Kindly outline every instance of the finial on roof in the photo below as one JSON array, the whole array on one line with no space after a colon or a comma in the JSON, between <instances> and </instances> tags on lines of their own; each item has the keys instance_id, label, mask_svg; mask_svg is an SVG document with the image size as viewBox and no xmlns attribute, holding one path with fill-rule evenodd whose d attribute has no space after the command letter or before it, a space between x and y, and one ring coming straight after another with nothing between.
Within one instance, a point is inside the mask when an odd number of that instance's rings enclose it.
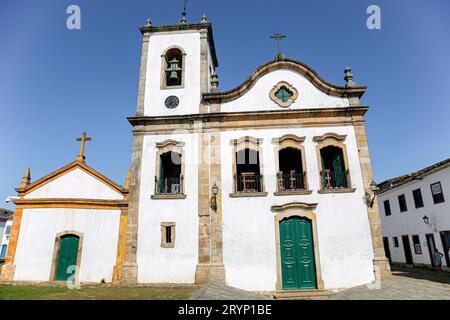
<instances>
[{"instance_id":1,"label":"finial on roof","mask_svg":"<svg viewBox=\"0 0 450 320\"><path fill-rule=\"evenodd\" d=\"M349 66L346 66L344 73L345 73L345 77L344 78L346 82L346 86L348 87L350 86L354 86L357 84L353 81L353 77L352 70Z\"/></svg>"},{"instance_id":2,"label":"finial on roof","mask_svg":"<svg viewBox=\"0 0 450 320\"><path fill-rule=\"evenodd\" d=\"M31 182L31 175L30 168L27 168L25 174L22 179L19 185L19 188L22 189L26 188Z\"/></svg>"},{"instance_id":3,"label":"finial on roof","mask_svg":"<svg viewBox=\"0 0 450 320\"><path fill-rule=\"evenodd\" d=\"M211 91L213 91L217 92L218 90L219 83L218 76L214 71L211 75Z\"/></svg>"},{"instance_id":4,"label":"finial on roof","mask_svg":"<svg viewBox=\"0 0 450 320\"><path fill-rule=\"evenodd\" d=\"M207 23L208 22L206 14L203 14L203 15L201 19L201 23Z\"/></svg>"},{"instance_id":5,"label":"finial on roof","mask_svg":"<svg viewBox=\"0 0 450 320\"><path fill-rule=\"evenodd\" d=\"M186 24L187 22L187 20L186 15L187 17L186 9L186 5L188 1L189 0L184 0L184 6L182 14L181 24Z\"/></svg>"},{"instance_id":6,"label":"finial on roof","mask_svg":"<svg viewBox=\"0 0 450 320\"><path fill-rule=\"evenodd\" d=\"M151 27L152 25L150 18L149 17L146 21L146 27Z\"/></svg>"}]
</instances>

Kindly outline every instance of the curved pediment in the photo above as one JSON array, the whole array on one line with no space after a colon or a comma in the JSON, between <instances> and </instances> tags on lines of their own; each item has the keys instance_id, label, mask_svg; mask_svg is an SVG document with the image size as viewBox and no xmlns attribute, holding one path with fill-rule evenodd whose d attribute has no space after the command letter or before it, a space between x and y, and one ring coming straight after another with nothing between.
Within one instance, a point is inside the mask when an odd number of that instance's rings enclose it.
<instances>
[{"instance_id":1,"label":"curved pediment","mask_svg":"<svg viewBox=\"0 0 450 320\"><path fill-rule=\"evenodd\" d=\"M326 81L314 70L309 66L299 61L292 59L282 58L284 59L273 60L257 68L250 76L247 80L237 87L231 90L222 92L204 94L203 97L205 101L219 103L232 101L246 94L255 84L262 77L276 70L290 70L298 73L302 75L312 83L319 90L328 95L338 97L356 97L360 98L364 93L367 87L365 86L340 86L332 84Z\"/></svg>"}]
</instances>

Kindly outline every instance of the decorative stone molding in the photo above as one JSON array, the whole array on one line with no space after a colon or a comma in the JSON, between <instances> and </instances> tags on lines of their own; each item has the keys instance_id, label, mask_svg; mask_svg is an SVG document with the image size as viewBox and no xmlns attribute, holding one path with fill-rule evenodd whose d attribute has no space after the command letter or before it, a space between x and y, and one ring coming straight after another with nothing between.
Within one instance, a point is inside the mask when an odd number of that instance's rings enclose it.
<instances>
[{"instance_id":1,"label":"decorative stone molding","mask_svg":"<svg viewBox=\"0 0 450 320\"><path fill-rule=\"evenodd\" d=\"M170 139L160 143L156 143L156 147L159 149L162 149L170 146L179 147L184 147L185 145L185 143L184 142L180 142Z\"/></svg>"},{"instance_id":2,"label":"decorative stone molding","mask_svg":"<svg viewBox=\"0 0 450 320\"><path fill-rule=\"evenodd\" d=\"M287 82L283 81L282 81L273 87L274 88L270 91L269 95L272 101L273 101L281 107L284 108L290 107L297 99L298 97L298 92L292 85ZM283 88L284 88L293 95L286 101L281 100L280 98L275 95Z\"/></svg>"},{"instance_id":3,"label":"decorative stone molding","mask_svg":"<svg viewBox=\"0 0 450 320\"><path fill-rule=\"evenodd\" d=\"M246 81L234 89L225 92L204 94L203 99L209 102L227 102L235 100L248 92L261 77L275 70L283 69L292 70L302 75L306 78L317 88L328 95L340 97L346 97L350 99L359 98L364 94L367 87L365 86L354 86L348 87L335 85L327 82L322 78L309 66L297 60L284 58L285 59L275 59L261 66L254 71Z\"/></svg>"},{"instance_id":4,"label":"decorative stone molding","mask_svg":"<svg viewBox=\"0 0 450 320\"><path fill-rule=\"evenodd\" d=\"M341 142L345 141L345 140L347 136L345 135L339 135L335 133L327 133L321 136L315 136L313 139L314 142L319 142L317 143L323 142L328 139L333 139L337 141L341 141Z\"/></svg>"}]
</instances>

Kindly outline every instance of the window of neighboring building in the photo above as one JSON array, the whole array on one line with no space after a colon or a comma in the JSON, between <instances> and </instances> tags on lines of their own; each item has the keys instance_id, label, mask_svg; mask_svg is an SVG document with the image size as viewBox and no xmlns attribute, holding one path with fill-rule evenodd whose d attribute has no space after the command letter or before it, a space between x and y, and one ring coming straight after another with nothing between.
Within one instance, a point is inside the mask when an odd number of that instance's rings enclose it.
<instances>
[{"instance_id":1,"label":"window of neighboring building","mask_svg":"<svg viewBox=\"0 0 450 320\"><path fill-rule=\"evenodd\" d=\"M413 195L415 206L416 208L420 208L424 207L423 198L422 196L421 189L417 189L413 191Z\"/></svg>"},{"instance_id":2,"label":"window of neighboring building","mask_svg":"<svg viewBox=\"0 0 450 320\"><path fill-rule=\"evenodd\" d=\"M399 244L398 237L393 237L394 245L394 247L398 248L399 246Z\"/></svg>"},{"instance_id":3,"label":"window of neighboring building","mask_svg":"<svg viewBox=\"0 0 450 320\"><path fill-rule=\"evenodd\" d=\"M4 259L6 257L7 251L7 245L2 245L0 256L0 259Z\"/></svg>"},{"instance_id":4,"label":"window of neighboring building","mask_svg":"<svg viewBox=\"0 0 450 320\"><path fill-rule=\"evenodd\" d=\"M385 200L384 203L384 208L386 217L387 216L391 216L392 214L389 200Z\"/></svg>"},{"instance_id":5,"label":"window of neighboring building","mask_svg":"<svg viewBox=\"0 0 450 320\"><path fill-rule=\"evenodd\" d=\"M414 248L416 254L422 254L422 250L420 240L419 235L413 235L412 237Z\"/></svg>"},{"instance_id":6,"label":"window of neighboring building","mask_svg":"<svg viewBox=\"0 0 450 320\"><path fill-rule=\"evenodd\" d=\"M444 196L442 188L441 182L437 182L439 183L432 184L431 187L432 194L433 198L434 204L437 204L445 202Z\"/></svg>"},{"instance_id":7,"label":"window of neighboring building","mask_svg":"<svg viewBox=\"0 0 450 320\"><path fill-rule=\"evenodd\" d=\"M10 235L11 229L11 225L8 225L5 230L5 234L6 236Z\"/></svg>"},{"instance_id":8,"label":"window of neighboring building","mask_svg":"<svg viewBox=\"0 0 450 320\"><path fill-rule=\"evenodd\" d=\"M399 204L400 210L400 212L406 212L408 210L407 207L406 198L404 194L399 196L398 197Z\"/></svg>"},{"instance_id":9,"label":"window of neighboring building","mask_svg":"<svg viewBox=\"0 0 450 320\"><path fill-rule=\"evenodd\" d=\"M161 247L164 248L174 248L175 244L175 223L173 222L165 222L161 223Z\"/></svg>"}]
</instances>

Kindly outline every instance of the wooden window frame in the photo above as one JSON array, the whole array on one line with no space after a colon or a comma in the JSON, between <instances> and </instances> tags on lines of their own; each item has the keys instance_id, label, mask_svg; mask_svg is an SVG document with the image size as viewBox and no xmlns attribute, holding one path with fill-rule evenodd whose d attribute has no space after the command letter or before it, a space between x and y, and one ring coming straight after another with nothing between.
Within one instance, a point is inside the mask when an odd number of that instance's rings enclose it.
<instances>
[{"instance_id":1,"label":"wooden window frame","mask_svg":"<svg viewBox=\"0 0 450 320\"><path fill-rule=\"evenodd\" d=\"M393 237L393 244L394 248L399 248L399 241L398 237Z\"/></svg>"},{"instance_id":2,"label":"wooden window frame","mask_svg":"<svg viewBox=\"0 0 450 320\"><path fill-rule=\"evenodd\" d=\"M442 183L440 181L435 183L434 183L430 185L431 193L433 199L433 203L436 205L438 204L445 203L445 199L444 192L442 187ZM439 185L441 192L438 194L442 196L442 201L436 201L435 194L433 192L433 186L436 186L434 185Z\"/></svg>"},{"instance_id":3,"label":"wooden window frame","mask_svg":"<svg viewBox=\"0 0 450 320\"><path fill-rule=\"evenodd\" d=\"M423 252L420 240L420 236L418 235L412 235L412 241L414 249L415 254L418 255L422 255L423 253ZM415 241L416 238L418 241L419 242L415 243L414 239Z\"/></svg>"},{"instance_id":4,"label":"wooden window frame","mask_svg":"<svg viewBox=\"0 0 450 320\"><path fill-rule=\"evenodd\" d=\"M319 189L318 193L324 194L335 193L352 193L356 191L356 188L352 188L352 180L350 172L350 169L346 144L344 142L348 136L344 135L339 135L335 133L327 133L321 136L314 136L313 140L316 144L316 151L318 164L319 184ZM348 188L324 189L322 185L322 180L321 173L324 169L322 167L321 149L331 146L339 148L342 150L345 169L345 172L349 171L348 178Z\"/></svg>"},{"instance_id":5,"label":"wooden window frame","mask_svg":"<svg viewBox=\"0 0 450 320\"><path fill-rule=\"evenodd\" d=\"M161 248L167 248L165 249L175 248L175 243L176 235L175 237L176 227L176 223L174 222L162 222L161 225ZM166 240L166 231L167 227L171 229L171 241L169 244Z\"/></svg>"},{"instance_id":6,"label":"wooden window frame","mask_svg":"<svg viewBox=\"0 0 450 320\"><path fill-rule=\"evenodd\" d=\"M232 150L232 173L233 189L231 193L230 192L230 197L234 198L241 197L264 197L268 195L265 188L264 170L263 159L263 152L262 147L263 139L258 139L250 136L247 136L231 140ZM262 176L261 191L257 192L239 192L236 187L235 177L237 177L237 168L236 157L239 152L246 149L253 150L259 154L259 163L260 175Z\"/></svg>"},{"instance_id":7,"label":"wooden window frame","mask_svg":"<svg viewBox=\"0 0 450 320\"><path fill-rule=\"evenodd\" d=\"M157 153L156 151L155 172L155 176L158 176L160 168L161 162L161 156L169 152L173 152L177 153L181 155L181 175L185 180L185 154L184 150L185 144L186 143L168 139L160 143L156 143ZM185 183L181 183L181 189L179 194L155 194L151 196L152 200L177 199L186 199L187 195L185 193ZM155 186L154 191L156 188L156 181L154 181Z\"/></svg>"},{"instance_id":8,"label":"wooden window frame","mask_svg":"<svg viewBox=\"0 0 450 320\"><path fill-rule=\"evenodd\" d=\"M279 138L275 138L271 141L275 144L275 158L276 178L280 170L280 160L279 155L281 151L288 148L292 148L300 151L301 155L301 160L304 177L304 190L294 191L281 191L278 182L278 177L277 179L275 196L303 195L310 195L313 191L309 189L309 185L307 175L307 167L305 149L303 144L306 138L297 136L292 134L284 135Z\"/></svg>"},{"instance_id":9,"label":"wooden window frame","mask_svg":"<svg viewBox=\"0 0 450 320\"><path fill-rule=\"evenodd\" d=\"M186 61L186 55L187 55L183 48L179 46L172 46L165 49L165 50L161 56L161 75L160 88L161 90L174 89L183 89L185 86ZM181 76L181 85L177 85L173 86L167 85L166 76L166 69L170 66L168 66L166 57L168 51L172 50L174 49L178 49L181 53L181 63L182 67Z\"/></svg>"},{"instance_id":10,"label":"wooden window frame","mask_svg":"<svg viewBox=\"0 0 450 320\"><path fill-rule=\"evenodd\" d=\"M392 210L391 208L389 199L388 199L383 202L383 203L385 214L386 217L391 216L392 216ZM389 210L385 210L388 208ZM387 212L389 211L389 213Z\"/></svg>"},{"instance_id":11,"label":"wooden window frame","mask_svg":"<svg viewBox=\"0 0 450 320\"><path fill-rule=\"evenodd\" d=\"M419 188L412 191L412 192L414 204L416 209L419 209L424 207L423 194L422 196L421 188ZM420 204L418 205L416 197L417 191L420 196Z\"/></svg>"},{"instance_id":12,"label":"wooden window frame","mask_svg":"<svg viewBox=\"0 0 450 320\"><path fill-rule=\"evenodd\" d=\"M400 211L400 213L404 213L408 211L408 207L406 199L406 195L404 194L402 194L397 197L398 198L398 202ZM405 208L402 208L402 204L401 199L404 199L404 204Z\"/></svg>"}]
</instances>

